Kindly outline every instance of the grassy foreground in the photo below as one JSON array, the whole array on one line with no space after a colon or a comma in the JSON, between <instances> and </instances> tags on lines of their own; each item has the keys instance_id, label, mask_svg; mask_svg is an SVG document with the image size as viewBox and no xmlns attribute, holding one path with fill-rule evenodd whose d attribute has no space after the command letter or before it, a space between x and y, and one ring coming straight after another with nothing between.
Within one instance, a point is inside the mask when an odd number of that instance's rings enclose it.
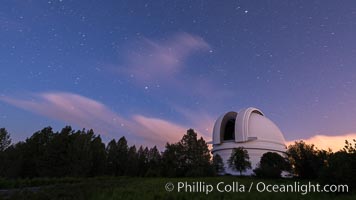
<instances>
[{"instance_id":1,"label":"grassy foreground","mask_svg":"<svg viewBox=\"0 0 356 200\"><path fill-rule=\"evenodd\" d=\"M301 184L308 183L307 181L289 180L282 179L280 180L264 180L248 177L219 177L197 178L142 178L120 177L101 177L99 178L84 178L38 179L4 180L0 179L0 199L100 199L123 199L127 200L132 199L208 199L259 199L263 198L270 199L286 199L290 200L295 199L324 199L322 200L334 199L347 200L356 199L356 193L337 194L335 193L310 193L303 195L299 192L290 193L260 192L256 190L255 186L248 192L251 183L256 184L260 182L267 184L274 184L281 185L292 184L296 181ZM202 186L211 185L215 188L208 195L200 189L201 192L193 192L177 191L178 182L186 182L192 186L197 182L201 182ZM217 192L216 185L220 182L224 182L224 185L230 185L234 182L238 182L240 191L234 192ZM170 181L175 188L170 192L166 191L165 186Z\"/></svg>"}]
</instances>

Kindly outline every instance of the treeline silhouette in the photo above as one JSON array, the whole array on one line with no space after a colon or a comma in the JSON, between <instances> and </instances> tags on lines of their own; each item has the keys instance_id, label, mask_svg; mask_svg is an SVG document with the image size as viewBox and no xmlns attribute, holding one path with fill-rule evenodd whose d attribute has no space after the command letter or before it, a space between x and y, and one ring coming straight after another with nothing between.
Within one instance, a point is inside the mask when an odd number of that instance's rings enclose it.
<instances>
[{"instance_id":1,"label":"treeline silhouette","mask_svg":"<svg viewBox=\"0 0 356 200\"><path fill-rule=\"evenodd\" d=\"M163 152L159 151L156 146L151 148L145 147L128 146L127 140L122 136L117 142L114 138L106 145L102 141L99 135L95 135L93 130L74 130L68 125L58 132L53 132L51 127L44 128L22 142L11 144L10 134L4 128L0 128L0 177L13 178L56 177L130 176L151 177L155 176L172 177L212 176L218 174L225 174L226 167L242 172L250 167L248 152L242 148L235 148L227 162L230 166L225 166L222 158L218 154L212 159L207 144L203 138L198 138L196 132L190 128L178 143L167 143ZM276 153L268 152L263 155L259 164L254 170L255 176L263 178L280 178L282 171L288 171L294 176L301 179L317 179L329 183L349 184L350 188L356 186L356 139L351 142L345 141L345 147L336 152L317 149L313 144L307 144L302 141L298 141L288 147L286 158Z\"/></svg>"},{"instance_id":2,"label":"treeline silhouette","mask_svg":"<svg viewBox=\"0 0 356 200\"><path fill-rule=\"evenodd\" d=\"M287 153L289 161L293 174L299 178L311 180L312 179L317 179L325 183L330 184L347 184L351 188L356 188L356 141L354 138L352 142L345 140L345 144L344 148L336 152L332 152L331 150L322 150L318 149L312 144L306 144L305 142L301 141L296 142L288 147Z\"/></svg>"},{"instance_id":3,"label":"treeline silhouette","mask_svg":"<svg viewBox=\"0 0 356 200\"><path fill-rule=\"evenodd\" d=\"M15 144L11 144L11 139L9 134L4 127L0 129L0 176L10 178L56 177L78 177L109 176L165 176L169 177L188 176L211 176L214 172L211 163L211 158L207 143L202 138L198 139L195 131L190 128L179 142L171 144L167 143L165 151L161 152L155 146L151 148L145 147L128 146L126 138L122 136L117 142L114 138L106 146L99 135L95 135L94 130L73 130L69 125L58 132L53 132L52 127L47 127L35 133L23 142L19 142Z\"/></svg>"}]
</instances>

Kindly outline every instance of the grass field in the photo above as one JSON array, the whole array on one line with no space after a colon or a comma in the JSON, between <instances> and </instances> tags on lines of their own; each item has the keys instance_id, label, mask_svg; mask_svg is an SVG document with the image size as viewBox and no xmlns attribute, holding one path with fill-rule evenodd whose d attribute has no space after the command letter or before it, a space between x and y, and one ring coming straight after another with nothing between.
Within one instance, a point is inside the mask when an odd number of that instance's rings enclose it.
<instances>
[{"instance_id":1,"label":"grass field","mask_svg":"<svg viewBox=\"0 0 356 200\"><path fill-rule=\"evenodd\" d=\"M321 199L325 200L332 199L352 200L356 199L356 193L310 193L303 195L299 192L258 192L256 188L257 183L284 185L297 183L302 184L308 184L308 181L288 180L284 179L276 180L264 180L248 177L219 177L197 178L141 178L119 177L115 178L111 177L101 177L99 178L88 178L84 179L76 178L46 179L34 179L30 180L26 179L16 180L0 180L0 199L100 199L123 199L127 200L132 199L209 199L218 199L286 199L291 200L296 199ZM199 190L195 183L200 182L202 186L213 185L213 191L207 194L201 190L206 187L201 187L199 192L185 192L183 187L180 192L177 191L178 181L182 184L186 182L192 186L195 185L195 191ZM216 186L220 181L225 183L218 186L231 185L233 182L238 183L240 191L236 192L218 192ZM168 182L172 183L175 188L170 192L166 191L165 186ZM251 183L253 183L250 193L248 191ZM170 190L172 185L167 185ZM219 189L224 189L224 187L219 187Z\"/></svg>"}]
</instances>

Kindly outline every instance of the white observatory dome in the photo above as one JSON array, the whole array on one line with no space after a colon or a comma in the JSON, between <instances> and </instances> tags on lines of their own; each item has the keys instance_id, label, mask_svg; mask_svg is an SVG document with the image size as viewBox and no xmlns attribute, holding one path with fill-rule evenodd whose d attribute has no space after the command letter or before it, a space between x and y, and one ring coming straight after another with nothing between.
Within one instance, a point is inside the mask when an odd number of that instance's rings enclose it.
<instances>
[{"instance_id":1,"label":"white observatory dome","mask_svg":"<svg viewBox=\"0 0 356 200\"><path fill-rule=\"evenodd\" d=\"M275 152L285 156L286 146L284 137L279 128L258 109L249 107L251 108L244 109L238 112L228 112L219 117L215 123L213 131L213 142L212 140L213 147L212 151L213 155L219 154L223 160L225 168L225 173L236 175L240 173L232 170L228 167L227 161L231 155L232 149L239 147L245 148L248 152L250 159L252 169L246 171L243 175L251 175L258 164L263 154L267 152Z\"/></svg>"}]
</instances>

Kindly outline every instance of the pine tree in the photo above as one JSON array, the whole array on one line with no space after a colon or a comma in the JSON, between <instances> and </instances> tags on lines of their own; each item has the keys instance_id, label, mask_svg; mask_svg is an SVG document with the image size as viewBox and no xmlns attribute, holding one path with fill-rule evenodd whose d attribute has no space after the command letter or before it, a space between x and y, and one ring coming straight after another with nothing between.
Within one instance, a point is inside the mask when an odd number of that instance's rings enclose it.
<instances>
[{"instance_id":1,"label":"pine tree","mask_svg":"<svg viewBox=\"0 0 356 200\"><path fill-rule=\"evenodd\" d=\"M100 136L96 136L91 142L90 148L91 158L91 167L90 176L98 176L103 175L105 170L106 164L106 156L105 145L102 141Z\"/></svg>"},{"instance_id":2,"label":"pine tree","mask_svg":"<svg viewBox=\"0 0 356 200\"><path fill-rule=\"evenodd\" d=\"M5 128L0 128L0 152L4 151L10 146L11 142L10 135Z\"/></svg>"},{"instance_id":3,"label":"pine tree","mask_svg":"<svg viewBox=\"0 0 356 200\"><path fill-rule=\"evenodd\" d=\"M242 175L242 172L246 171L247 169L251 169L251 164L249 160L249 156L247 150L241 147L237 147L239 148L234 148L228 161L229 167L232 169L240 172L240 175Z\"/></svg>"},{"instance_id":4,"label":"pine tree","mask_svg":"<svg viewBox=\"0 0 356 200\"><path fill-rule=\"evenodd\" d=\"M128 151L128 156L127 167L125 173L125 175L130 176L138 176L138 170L139 172L138 165L138 156L136 148L136 146L134 145L130 147Z\"/></svg>"},{"instance_id":5,"label":"pine tree","mask_svg":"<svg viewBox=\"0 0 356 200\"><path fill-rule=\"evenodd\" d=\"M212 175L213 170L211 166L210 159L210 152L206 143L203 138L197 139L197 133L193 129L189 129L179 142L175 144L167 144L165 152L163 153L164 173L169 176L205 176Z\"/></svg>"},{"instance_id":6,"label":"pine tree","mask_svg":"<svg viewBox=\"0 0 356 200\"><path fill-rule=\"evenodd\" d=\"M118 140L117 145L117 171L117 175L121 176L124 175L125 172L127 167L128 153L128 146L127 141L125 137L122 137Z\"/></svg>"},{"instance_id":7,"label":"pine tree","mask_svg":"<svg viewBox=\"0 0 356 200\"><path fill-rule=\"evenodd\" d=\"M213 166L216 174L223 174L225 170L225 169L224 165L223 160L219 154L215 154L213 157Z\"/></svg>"},{"instance_id":8,"label":"pine tree","mask_svg":"<svg viewBox=\"0 0 356 200\"><path fill-rule=\"evenodd\" d=\"M161 155L156 146L155 146L149 150L148 155L148 169L145 175L146 176L160 176L161 164Z\"/></svg>"},{"instance_id":9,"label":"pine tree","mask_svg":"<svg viewBox=\"0 0 356 200\"><path fill-rule=\"evenodd\" d=\"M115 140L115 138L108 143L106 150L107 156L107 168L106 173L109 175L117 175L117 165L118 155L117 144Z\"/></svg>"}]
</instances>

